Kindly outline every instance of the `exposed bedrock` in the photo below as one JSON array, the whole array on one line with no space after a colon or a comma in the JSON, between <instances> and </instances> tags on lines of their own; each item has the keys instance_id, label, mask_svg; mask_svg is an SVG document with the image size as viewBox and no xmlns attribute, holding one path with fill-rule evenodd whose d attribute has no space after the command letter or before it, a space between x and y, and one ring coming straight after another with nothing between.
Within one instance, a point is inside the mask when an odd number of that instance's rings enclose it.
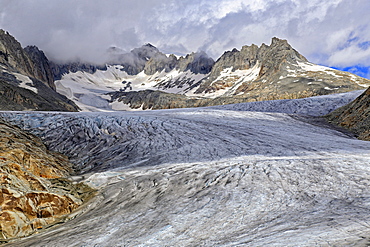
<instances>
[{"instance_id":1,"label":"exposed bedrock","mask_svg":"<svg viewBox=\"0 0 370 247\"><path fill-rule=\"evenodd\" d=\"M68 161L67 157L60 154L48 151L40 139L0 120L0 242L7 241L14 238L23 237L34 233L52 224L65 221L68 215L82 204L92 191L89 187L81 183L73 183L71 180L67 179L73 171L72 164Z\"/></svg>"}]
</instances>

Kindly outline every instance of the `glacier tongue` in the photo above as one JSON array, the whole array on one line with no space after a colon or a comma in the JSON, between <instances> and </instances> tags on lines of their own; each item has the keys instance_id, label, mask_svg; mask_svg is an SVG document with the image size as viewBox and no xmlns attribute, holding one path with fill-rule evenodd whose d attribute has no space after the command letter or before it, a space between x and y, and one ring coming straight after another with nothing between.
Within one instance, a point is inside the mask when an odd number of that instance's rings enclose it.
<instances>
[{"instance_id":1,"label":"glacier tongue","mask_svg":"<svg viewBox=\"0 0 370 247\"><path fill-rule=\"evenodd\" d=\"M41 137L51 149L69 155L85 181L99 189L100 194L82 209L77 217L61 226L53 228L27 239L15 242L14 246L174 246L233 246L237 245L258 246L339 246L367 244L370 234L369 220L370 198L370 142L361 141L320 124L317 118L292 116L285 113L245 111L239 107L248 108L245 104L224 107L166 110L141 112L65 113L21 112L0 112L2 117ZM301 101L296 101L297 109L302 108Z\"/></svg>"}]
</instances>

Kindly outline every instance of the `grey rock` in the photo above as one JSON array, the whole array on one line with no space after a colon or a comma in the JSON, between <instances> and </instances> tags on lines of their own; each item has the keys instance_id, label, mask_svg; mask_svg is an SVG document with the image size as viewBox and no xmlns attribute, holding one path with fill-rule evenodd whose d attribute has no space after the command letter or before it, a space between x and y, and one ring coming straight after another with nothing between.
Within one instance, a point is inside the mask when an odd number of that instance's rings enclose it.
<instances>
[{"instance_id":1,"label":"grey rock","mask_svg":"<svg viewBox=\"0 0 370 247\"><path fill-rule=\"evenodd\" d=\"M160 72L164 70L165 72L169 72L173 70L173 69L177 67L178 62L177 58L173 55L170 55L168 58L165 54L158 52L147 61L144 68L144 73L148 75L152 75L156 73L156 72Z\"/></svg>"},{"instance_id":2,"label":"grey rock","mask_svg":"<svg viewBox=\"0 0 370 247\"><path fill-rule=\"evenodd\" d=\"M178 108L193 107L206 106L205 102L208 102L208 99L203 99L204 103L197 97L188 97L184 95L167 93L162 91L146 90L141 91L123 92L113 92L108 94L111 98L111 102L118 101L130 105L132 109L142 108L143 110L150 109L156 110L157 109L167 109Z\"/></svg>"},{"instance_id":3,"label":"grey rock","mask_svg":"<svg viewBox=\"0 0 370 247\"><path fill-rule=\"evenodd\" d=\"M180 71L188 71L188 70L196 74L209 74L214 64L214 60L208 56L205 52L196 52L198 53L193 53L189 54L184 57L180 57L178 67Z\"/></svg>"},{"instance_id":4,"label":"grey rock","mask_svg":"<svg viewBox=\"0 0 370 247\"><path fill-rule=\"evenodd\" d=\"M26 52L24 50L19 42L12 36L7 32L1 29L0 30L0 63L6 67L15 71L18 71L23 74L34 77L33 70L33 62Z\"/></svg>"},{"instance_id":5,"label":"grey rock","mask_svg":"<svg viewBox=\"0 0 370 247\"><path fill-rule=\"evenodd\" d=\"M296 63L296 61L307 62L307 59L301 55L289 45L287 41L276 38L273 38L270 46L263 44L259 48L257 45L243 46L241 50L234 49L226 52L218 59L213 67L209 78L203 81L200 87L195 93L209 92L215 89L210 86L210 85L220 74L222 70L232 67L233 71L249 69L256 65L258 61L261 65L261 69L257 80L262 80L267 78L268 82L275 81L277 76L276 74L281 71L286 63Z\"/></svg>"},{"instance_id":6,"label":"grey rock","mask_svg":"<svg viewBox=\"0 0 370 247\"><path fill-rule=\"evenodd\" d=\"M0 29L0 62L1 66L0 71L0 109L5 110L27 110L70 111L77 111L78 107L64 96L59 94L55 90L53 73L47 58L44 53L34 46L30 46L23 49L18 41L6 31ZM26 82L16 77L19 75L28 78ZM21 84L25 84L35 90L30 90Z\"/></svg>"},{"instance_id":7,"label":"grey rock","mask_svg":"<svg viewBox=\"0 0 370 247\"><path fill-rule=\"evenodd\" d=\"M78 111L79 108L73 102L44 84L43 82L33 79L34 86L38 89L38 94L32 91L18 86L20 82L12 75L4 72L0 72L0 109L3 110L19 111L26 110L51 111Z\"/></svg>"},{"instance_id":8,"label":"grey rock","mask_svg":"<svg viewBox=\"0 0 370 247\"><path fill-rule=\"evenodd\" d=\"M112 64L118 64L123 66L123 70L127 72L130 75L135 75L139 73L144 70L146 63L154 56L160 52L157 48L150 44L146 44L139 48L134 48L131 52L122 54L116 54L115 57L111 58L109 62L107 63Z\"/></svg>"},{"instance_id":9,"label":"grey rock","mask_svg":"<svg viewBox=\"0 0 370 247\"><path fill-rule=\"evenodd\" d=\"M31 59L33 63L32 68L33 76L37 79L44 82L51 88L55 91L54 76L50 64L47 58L43 52L39 50L36 46L28 46L24 48L24 50L28 55Z\"/></svg>"}]
</instances>

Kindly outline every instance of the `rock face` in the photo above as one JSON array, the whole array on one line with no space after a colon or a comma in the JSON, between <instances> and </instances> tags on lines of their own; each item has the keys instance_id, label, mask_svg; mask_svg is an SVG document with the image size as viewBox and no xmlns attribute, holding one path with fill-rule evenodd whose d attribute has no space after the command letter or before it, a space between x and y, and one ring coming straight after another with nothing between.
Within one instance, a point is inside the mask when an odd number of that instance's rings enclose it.
<instances>
[{"instance_id":1,"label":"rock face","mask_svg":"<svg viewBox=\"0 0 370 247\"><path fill-rule=\"evenodd\" d=\"M64 96L55 91L54 78L49 62L44 53L34 46L30 46L23 49L18 41L5 31L0 30L0 110L39 110L62 111L77 111L78 107Z\"/></svg>"},{"instance_id":2,"label":"rock face","mask_svg":"<svg viewBox=\"0 0 370 247\"><path fill-rule=\"evenodd\" d=\"M257 65L259 69L258 75L256 79L266 79L270 82L277 79L270 76L280 71L282 66L286 65L290 62L296 63L296 61L307 62L309 61L301 55L288 44L286 40L281 40L277 38L273 38L270 46L263 44L260 48L256 45L247 46L243 46L241 50L234 49L226 52L218 59L213 67L210 75L208 79L203 81L201 86L196 92L198 93L214 91L225 82L217 79L225 69L232 68L232 71L241 70L247 70L252 68Z\"/></svg>"},{"instance_id":3,"label":"rock face","mask_svg":"<svg viewBox=\"0 0 370 247\"><path fill-rule=\"evenodd\" d=\"M30 76L34 76L33 72L32 74L33 63L31 59L23 49L18 41L12 36L7 32L3 30L0 30L0 64L18 71L23 74Z\"/></svg>"},{"instance_id":4,"label":"rock face","mask_svg":"<svg viewBox=\"0 0 370 247\"><path fill-rule=\"evenodd\" d=\"M111 63L119 64L123 66L124 71L125 71L130 75L135 75L143 71L147 62L148 61L159 53L160 53L158 49L152 45L151 44L147 44L143 46L142 47L133 49L130 53L120 54L114 59Z\"/></svg>"},{"instance_id":5,"label":"rock face","mask_svg":"<svg viewBox=\"0 0 370 247\"><path fill-rule=\"evenodd\" d=\"M150 90L144 90L146 91L124 92L115 92L107 94L111 97L111 102L117 101L121 103L129 105L131 109L136 109L141 108L142 110L153 109L151 110L164 109L182 108L191 107L197 107L206 106L210 99L201 99L194 97L188 97L184 95L178 94L173 94L160 91Z\"/></svg>"},{"instance_id":6,"label":"rock face","mask_svg":"<svg viewBox=\"0 0 370 247\"><path fill-rule=\"evenodd\" d=\"M328 121L335 124L348 129L352 131L357 135L359 139L364 140L370 141L370 87L361 95L356 99L347 105L337 109L325 117L329 120Z\"/></svg>"},{"instance_id":7,"label":"rock face","mask_svg":"<svg viewBox=\"0 0 370 247\"><path fill-rule=\"evenodd\" d=\"M178 66L177 68L181 71L190 71L196 74L209 74L214 64L215 63L213 59L208 56L205 52L196 52L198 53L193 53L189 54L184 57L180 57L178 61Z\"/></svg>"},{"instance_id":8,"label":"rock face","mask_svg":"<svg viewBox=\"0 0 370 247\"><path fill-rule=\"evenodd\" d=\"M41 81L46 82L49 87L55 90L54 77L54 76L52 71L48 60L44 53L41 51L35 46L28 46L24 48L25 53L26 52L33 62L33 64L32 71L35 78Z\"/></svg>"},{"instance_id":9,"label":"rock face","mask_svg":"<svg viewBox=\"0 0 370 247\"><path fill-rule=\"evenodd\" d=\"M65 220L68 214L80 206L92 190L87 186L81 183L75 184L66 178L73 172L72 165L65 156L52 152L48 151L40 139L0 120L0 235L0 241L3 242L11 239L30 235L51 224Z\"/></svg>"},{"instance_id":10,"label":"rock face","mask_svg":"<svg viewBox=\"0 0 370 247\"><path fill-rule=\"evenodd\" d=\"M29 46L24 49L22 48L20 43L13 37L6 32L0 29L0 63L8 68L11 68L18 71L20 73L31 77L39 80L43 82L50 87L54 88L53 80L53 76L50 68L49 63L44 53L35 46Z\"/></svg>"}]
</instances>

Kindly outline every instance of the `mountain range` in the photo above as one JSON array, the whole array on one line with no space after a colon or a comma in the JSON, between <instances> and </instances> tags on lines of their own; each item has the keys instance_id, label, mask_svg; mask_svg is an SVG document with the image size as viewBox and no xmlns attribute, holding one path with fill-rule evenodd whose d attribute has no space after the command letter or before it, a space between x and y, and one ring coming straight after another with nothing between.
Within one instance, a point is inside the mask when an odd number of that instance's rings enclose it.
<instances>
[{"instance_id":1,"label":"mountain range","mask_svg":"<svg viewBox=\"0 0 370 247\"><path fill-rule=\"evenodd\" d=\"M284 40L273 38L271 44L244 46L239 50L228 51L215 61L203 52L197 52L182 56L164 54L151 44L146 44L127 53L116 47L112 47L106 50L109 58L104 65L91 64L78 61L67 63L57 63L48 60L44 53L34 46L29 46L23 49L18 41L2 29L0 36L1 92L0 107L4 110L40 110L77 111L155 109L207 106L266 100L302 98L312 96L346 92L361 89L370 85L370 81L350 73L336 70L311 63Z\"/></svg>"}]
</instances>

